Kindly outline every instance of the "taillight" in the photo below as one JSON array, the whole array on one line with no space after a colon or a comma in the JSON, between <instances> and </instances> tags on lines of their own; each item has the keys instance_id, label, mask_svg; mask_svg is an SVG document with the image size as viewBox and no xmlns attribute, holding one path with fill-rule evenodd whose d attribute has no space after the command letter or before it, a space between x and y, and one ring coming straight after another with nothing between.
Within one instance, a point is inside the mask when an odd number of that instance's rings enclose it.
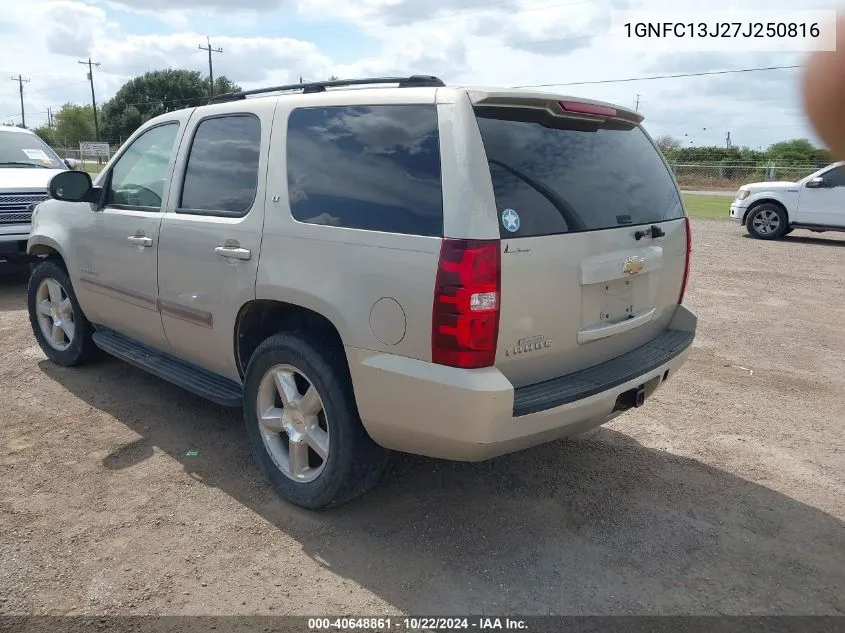
<instances>
[{"instance_id":1,"label":"taillight","mask_svg":"<svg viewBox=\"0 0 845 633\"><path fill-rule=\"evenodd\" d=\"M688 216L685 220L686 246L685 265L678 303L682 303L684 298L689 278L691 254L692 250L692 238L690 222Z\"/></svg>"},{"instance_id":2,"label":"taillight","mask_svg":"<svg viewBox=\"0 0 845 633\"><path fill-rule=\"evenodd\" d=\"M475 368L488 367L494 364L498 334L500 295L500 244L498 240L466 240L444 239L442 243L434 291L432 329L432 362L439 364L462 368Z\"/></svg>"}]
</instances>

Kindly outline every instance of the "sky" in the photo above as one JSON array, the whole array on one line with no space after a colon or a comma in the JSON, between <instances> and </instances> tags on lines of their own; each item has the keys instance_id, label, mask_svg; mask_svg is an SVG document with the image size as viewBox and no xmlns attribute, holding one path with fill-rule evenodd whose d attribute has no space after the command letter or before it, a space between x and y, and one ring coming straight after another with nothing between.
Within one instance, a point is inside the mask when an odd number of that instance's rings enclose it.
<instances>
[{"instance_id":1,"label":"sky","mask_svg":"<svg viewBox=\"0 0 845 633\"><path fill-rule=\"evenodd\" d=\"M734 145L762 148L780 140L804 137L818 143L801 110L799 69L594 84L588 82L672 74L803 64L805 52L743 52L727 43L723 52L673 52L624 48L610 26L611 10L660 10L673 4L666 0L5 0L0 15L0 43L5 53L0 61L0 123L20 122L19 85L10 78L23 75L27 127L45 123L48 107L56 110L64 103L90 103L91 95L82 59L101 63L93 72L98 103L112 96L124 81L144 72L170 67L207 72L207 53L198 48L209 36L213 47L224 49L214 57L214 75L224 74L245 88L338 77L435 74L449 84L504 86L562 84L543 89L558 93L602 100L639 109L652 136L669 134L689 145L724 145L728 131ZM760 10L762 19L775 9L795 9L792 0L743 0L742 10ZM710 0L705 6L718 21L733 4L722 0ZM837 9L835 0L805 0L804 9ZM673 8L701 9L703 3L677 0Z\"/></svg>"}]
</instances>

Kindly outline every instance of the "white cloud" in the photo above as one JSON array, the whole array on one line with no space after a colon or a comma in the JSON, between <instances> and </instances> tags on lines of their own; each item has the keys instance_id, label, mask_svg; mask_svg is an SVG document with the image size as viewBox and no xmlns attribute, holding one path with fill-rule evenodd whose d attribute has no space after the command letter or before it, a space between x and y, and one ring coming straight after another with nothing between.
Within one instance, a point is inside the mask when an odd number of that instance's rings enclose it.
<instances>
[{"instance_id":1,"label":"white cloud","mask_svg":"<svg viewBox=\"0 0 845 633\"><path fill-rule=\"evenodd\" d=\"M3 50L26 51L25 55L4 58L0 70L32 78L25 90L29 124L44 122L47 106L58 107L65 101L88 102L84 68L75 62L90 55L103 64L94 72L99 101L109 98L125 80L144 71L165 68L187 68L206 72L206 57L196 46L206 40L202 28L213 27L212 43L225 51L214 58L215 70L247 88L337 75L342 77L425 73L437 74L450 83L469 83L502 86L578 82L618 78L775 65L801 56L724 53L667 55L647 52L619 52L608 35L609 10L656 4L662 0L402 0L226 0L88 0L8 0L0 21ZM650 132L681 135L699 129L696 142L722 142L728 125L734 137L755 146L810 133L799 110L796 73L785 70L735 75L636 82L551 87L547 90L602 99L630 106L638 93ZM18 118L17 96L12 83L0 95L0 122ZM748 0L747 4L766 8L791 7L789 0ZM125 17L128 10L136 13L143 28ZM367 41L366 51L346 42L360 42ZM712 0L711 8L729 0Z\"/></svg>"}]
</instances>

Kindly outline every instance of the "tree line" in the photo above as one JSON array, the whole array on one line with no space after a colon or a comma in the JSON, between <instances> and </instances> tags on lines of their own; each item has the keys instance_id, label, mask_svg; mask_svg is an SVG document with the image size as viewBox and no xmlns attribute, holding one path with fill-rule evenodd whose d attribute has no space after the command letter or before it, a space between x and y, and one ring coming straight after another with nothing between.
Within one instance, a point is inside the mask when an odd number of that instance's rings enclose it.
<instances>
[{"instance_id":1,"label":"tree line","mask_svg":"<svg viewBox=\"0 0 845 633\"><path fill-rule=\"evenodd\" d=\"M195 107L209 102L209 78L196 71L169 69L148 72L126 82L113 97L98 107L97 118L100 140L114 144L119 144L128 137L143 123L164 113L188 107ZM52 122L38 127L33 130L51 146L74 148L82 141L94 141L96 136L93 106L66 103L52 116ZM239 86L224 76L217 76L214 81L214 95L241 90Z\"/></svg>"},{"instance_id":2,"label":"tree line","mask_svg":"<svg viewBox=\"0 0 845 633\"><path fill-rule=\"evenodd\" d=\"M655 143L671 164L686 164L715 163L727 166L747 165L764 167L770 164L785 166L816 166L821 167L831 163L834 159L827 149L817 147L809 140L804 138L787 140L775 143L764 150L756 150L745 147L699 146L683 146L682 142L668 135L656 137Z\"/></svg>"}]
</instances>

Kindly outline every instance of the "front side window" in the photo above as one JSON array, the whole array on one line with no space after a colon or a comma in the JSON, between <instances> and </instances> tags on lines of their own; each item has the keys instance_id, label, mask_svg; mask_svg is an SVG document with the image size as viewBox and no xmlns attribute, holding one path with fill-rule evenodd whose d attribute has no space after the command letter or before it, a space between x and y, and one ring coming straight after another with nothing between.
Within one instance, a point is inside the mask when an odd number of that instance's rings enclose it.
<instances>
[{"instance_id":1,"label":"front side window","mask_svg":"<svg viewBox=\"0 0 845 633\"><path fill-rule=\"evenodd\" d=\"M387 105L379 106L304 108L294 110L289 117L287 149L289 198L292 217L301 222L375 231L428 236L441 236L443 231L443 212L438 125L435 105Z\"/></svg>"},{"instance_id":2,"label":"front side window","mask_svg":"<svg viewBox=\"0 0 845 633\"><path fill-rule=\"evenodd\" d=\"M845 186L845 166L841 166L831 170L824 175L825 184L829 187L838 187Z\"/></svg>"},{"instance_id":3,"label":"front side window","mask_svg":"<svg viewBox=\"0 0 845 633\"><path fill-rule=\"evenodd\" d=\"M206 212L240 216L245 215L252 206L256 195L258 180L261 134L261 122L257 117L250 115L234 115L210 118L202 121L197 127L190 150L179 208L180 212Z\"/></svg>"},{"instance_id":4,"label":"front side window","mask_svg":"<svg viewBox=\"0 0 845 633\"><path fill-rule=\"evenodd\" d=\"M151 128L135 139L117 161L112 169L107 194L106 205L137 207L153 210L161 210L165 184L179 126L176 121Z\"/></svg>"}]
</instances>

